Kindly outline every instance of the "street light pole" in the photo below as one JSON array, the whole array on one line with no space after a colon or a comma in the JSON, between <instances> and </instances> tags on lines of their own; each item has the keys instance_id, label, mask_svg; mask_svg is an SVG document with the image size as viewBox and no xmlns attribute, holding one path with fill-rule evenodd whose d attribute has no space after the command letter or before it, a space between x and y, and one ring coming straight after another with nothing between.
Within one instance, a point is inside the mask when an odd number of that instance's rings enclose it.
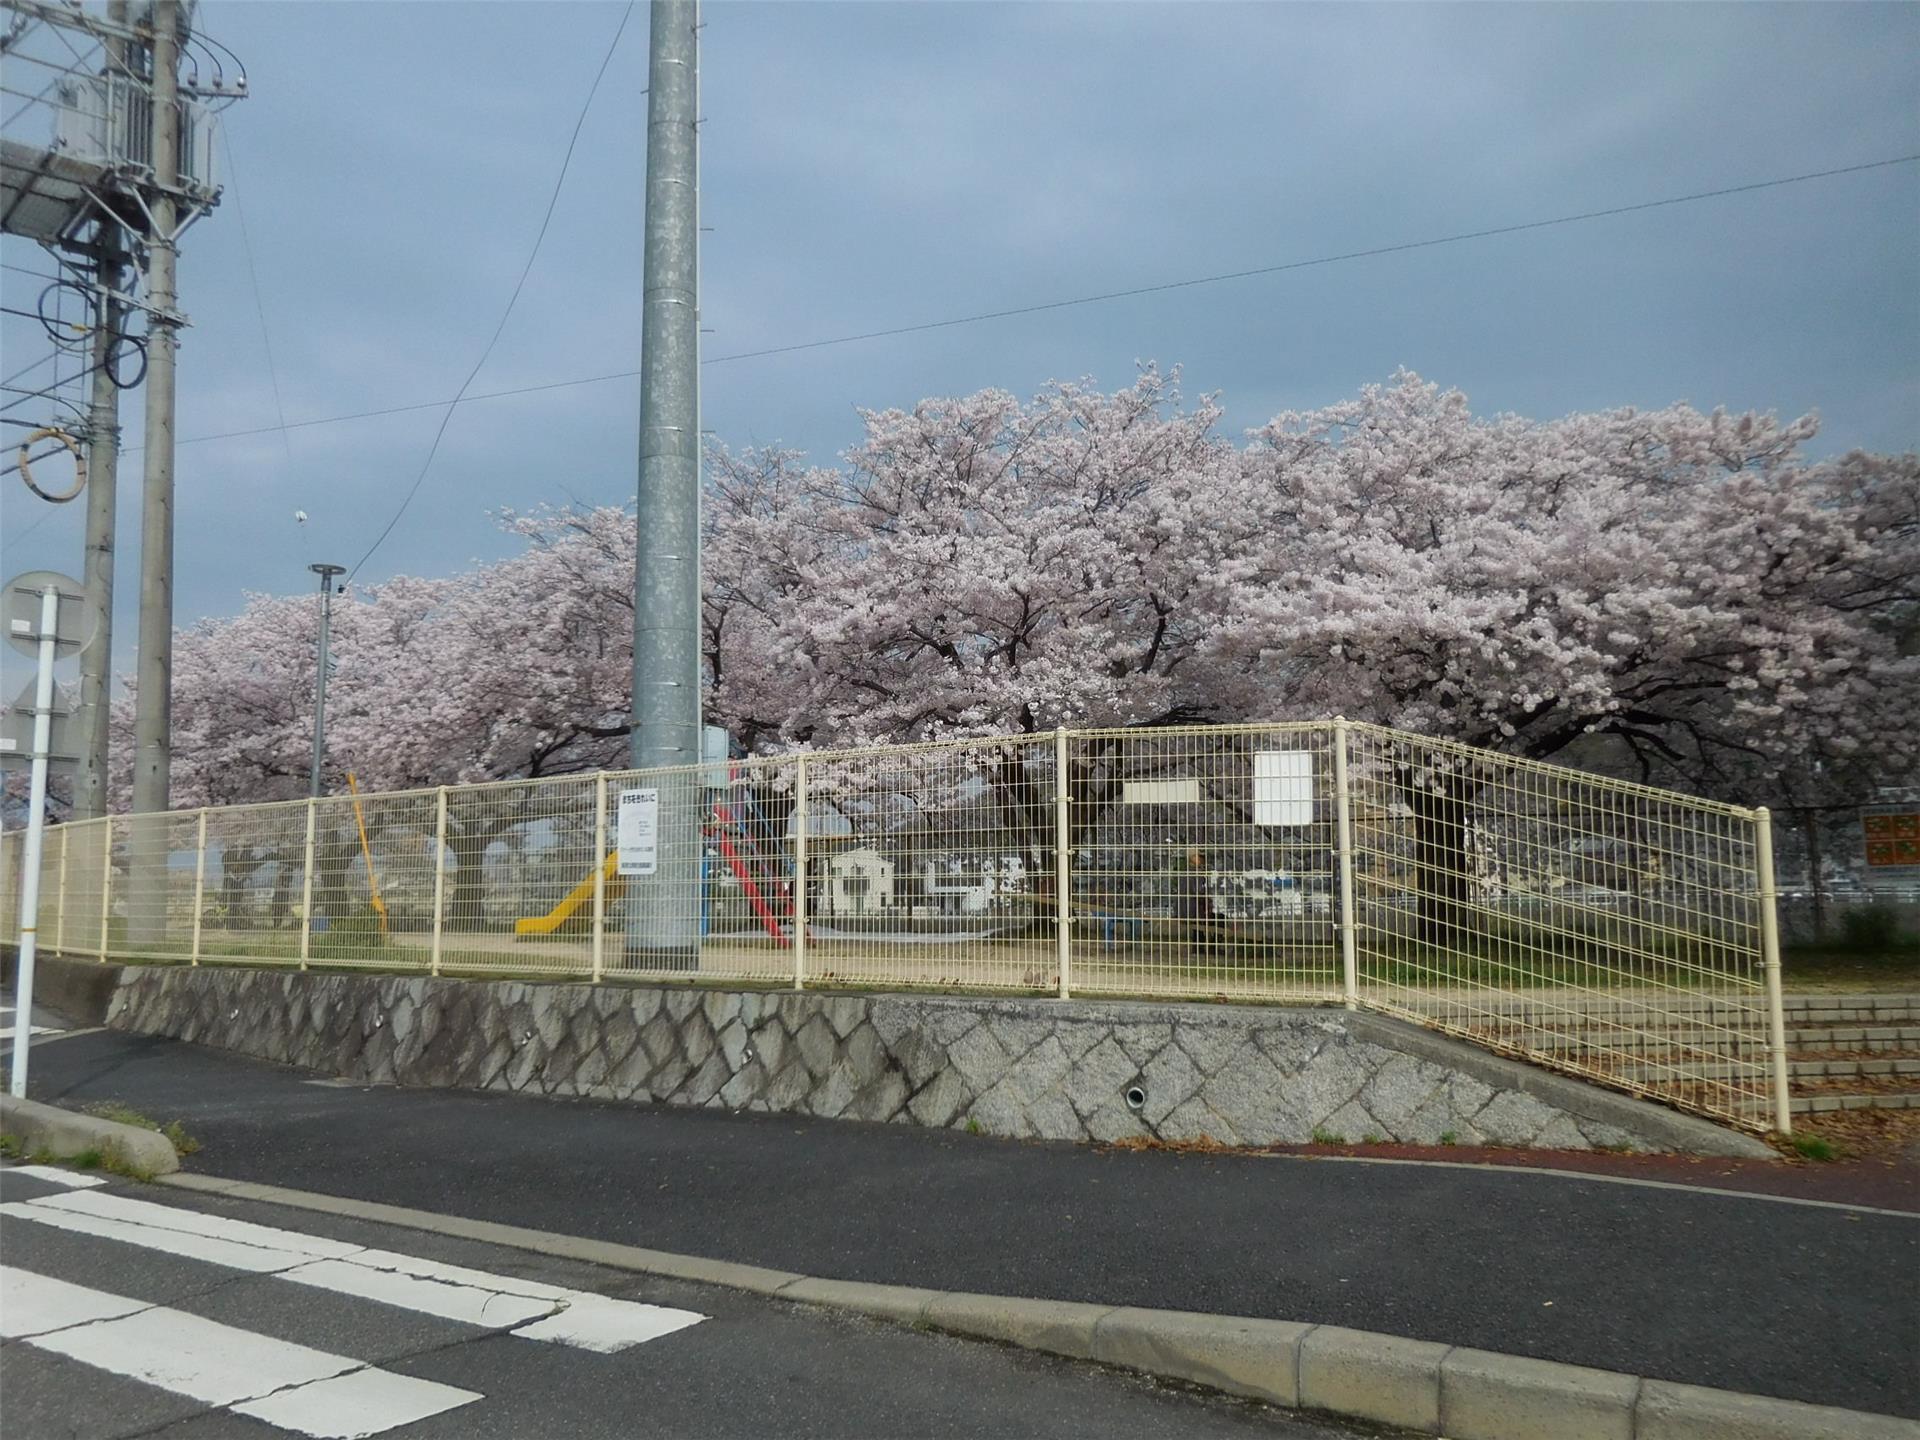
<instances>
[{"instance_id":1,"label":"street light pole","mask_svg":"<svg viewBox=\"0 0 1920 1440\"><path fill-rule=\"evenodd\" d=\"M345 573L346 567L332 564L316 563L307 567L320 578L319 590L321 603L318 637L312 756L310 779L310 797L318 799L322 793L322 777L325 755L325 709L329 662L331 601L334 589L333 577Z\"/></svg>"}]
</instances>

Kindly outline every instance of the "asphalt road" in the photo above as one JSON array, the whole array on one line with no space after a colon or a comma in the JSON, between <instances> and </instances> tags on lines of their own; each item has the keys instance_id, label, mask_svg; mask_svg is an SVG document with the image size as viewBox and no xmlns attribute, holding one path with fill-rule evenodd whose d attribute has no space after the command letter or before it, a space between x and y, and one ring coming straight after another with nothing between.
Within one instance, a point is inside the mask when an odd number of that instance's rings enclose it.
<instances>
[{"instance_id":1,"label":"asphalt road","mask_svg":"<svg viewBox=\"0 0 1920 1440\"><path fill-rule=\"evenodd\" d=\"M1920 1417L1920 1217L1512 1171L1148 1152L1016 1142L907 1127L445 1092L359 1088L169 1041L98 1032L50 1044L35 1056L35 1095L69 1104L119 1098L162 1120L181 1118L206 1147L189 1165L200 1171L837 1278L1331 1323L1824 1404Z\"/></svg>"},{"instance_id":2,"label":"asphalt road","mask_svg":"<svg viewBox=\"0 0 1920 1440\"><path fill-rule=\"evenodd\" d=\"M14 1168L0 1168L0 1228L3 1233L0 1429L19 1437L233 1437L341 1433L479 1440L490 1437L773 1436L1033 1436L1330 1437L1379 1433L1159 1384L1135 1375L770 1300L333 1217L117 1182L79 1191ZM255 1261L248 1252L260 1241L294 1248ZM583 1295L621 1302L583 1318ZM556 1307L574 1328L542 1331ZM538 1286L568 1292L558 1308ZM272 1226L273 1236L232 1225ZM472 1315L450 1318L471 1297Z\"/></svg>"}]
</instances>

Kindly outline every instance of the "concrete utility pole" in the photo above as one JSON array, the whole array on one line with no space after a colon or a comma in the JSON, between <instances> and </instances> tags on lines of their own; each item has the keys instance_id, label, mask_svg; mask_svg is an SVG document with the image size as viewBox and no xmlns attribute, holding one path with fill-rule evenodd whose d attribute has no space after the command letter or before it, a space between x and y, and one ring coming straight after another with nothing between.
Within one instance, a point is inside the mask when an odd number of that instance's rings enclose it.
<instances>
[{"instance_id":1,"label":"concrete utility pole","mask_svg":"<svg viewBox=\"0 0 1920 1440\"><path fill-rule=\"evenodd\" d=\"M104 215L95 226L93 265L99 308L92 347L88 431L88 480L83 579L89 603L98 618L95 642L81 657L79 707L80 761L75 780L73 811L76 819L99 818L107 813L108 759L110 736L112 617L119 444L119 388L112 373L127 309L113 297L123 286L123 246L118 221ZM125 66L127 42L111 37L103 42L108 76ZM109 0L108 19L118 28L128 23L129 0Z\"/></svg>"},{"instance_id":2,"label":"concrete utility pole","mask_svg":"<svg viewBox=\"0 0 1920 1440\"><path fill-rule=\"evenodd\" d=\"M314 563L308 568L320 577L319 590L321 601L318 635L316 681L310 785L310 797L321 797L325 749L325 716L326 692L330 662L330 619L334 577L345 572L346 567L327 563Z\"/></svg>"},{"instance_id":3,"label":"concrete utility pole","mask_svg":"<svg viewBox=\"0 0 1920 1440\"><path fill-rule=\"evenodd\" d=\"M180 13L178 0L155 0L151 12L151 67L153 188L149 204L151 220L146 237L150 316L145 404L144 471L132 810L137 814L165 812L169 808L171 651L173 598L175 357L181 320L177 308L177 191L179 184L179 125L178 66ZM164 936L167 847L164 826L140 827L129 880L129 933L133 943L152 942Z\"/></svg>"},{"instance_id":4,"label":"concrete utility pole","mask_svg":"<svg viewBox=\"0 0 1920 1440\"><path fill-rule=\"evenodd\" d=\"M649 116L645 213L642 397L634 606L634 667L631 751L635 767L692 766L701 758L698 348L698 7L694 0L653 0L650 15ZM700 776L690 769L659 783L657 870L628 876L626 946L630 962L654 967L695 968L699 958Z\"/></svg>"}]
</instances>

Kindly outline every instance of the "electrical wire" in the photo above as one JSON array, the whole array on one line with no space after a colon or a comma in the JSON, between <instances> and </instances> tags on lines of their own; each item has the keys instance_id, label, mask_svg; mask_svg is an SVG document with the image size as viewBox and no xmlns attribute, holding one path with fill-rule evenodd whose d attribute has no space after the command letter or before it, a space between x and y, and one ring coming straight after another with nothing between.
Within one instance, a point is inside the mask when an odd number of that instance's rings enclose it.
<instances>
[{"instance_id":1,"label":"electrical wire","mask_svg":"<svg viewBox=\"0 0 1920 1440\"><path fill-rule=\"evenodd\" d=\"M1920 153L1660 199L1342 253L1112 291L825 339L716 356L702 362L711 365L787 354L1021 316L1280 273L1555 227L1763 190L1920 161Z\"/></svg>"},{"instance_id":2,"label":"electrical wire","mask_svg":"<svg viewBox=\"0 0 1920 1440\"><path fill-rule=\"evenodd\" d=\"M1068 299L983 312L941 320L708 358L702 364L721 364L993 320L1343 262L1576 223L1918 162L1920 153L1622 206L1398 244ZM287 429L314 427L638 377L638 369L630 369L469 395L345 413L288 423ZM176 444L198 444L271 433L276 426L247 428L183 437Z\"/></svg>"},{"instance_id":3,"label":"electrical wire","mask_svg":"<svg viewBox=\"0 0 1920 1440\"><path fill-rule=\"evenodd\" d=\"M498 324L483 351L443 415L423 465L393 516L353 567L345 582L350 584L357 573L378 550L408 510L430 468L453 413L491 355L512 314L546 236L588 112L634 9L634 0L629 0L586 94L563 155L537 235Z\"/></svg>"},{"instance_id":4,"label":"electrical wire","mask_svg":"<svg viewBox=\"0 0 1920 1440\"><path fill-rule=\"evenodd\" d=\"M239 191L237 178L238 162L230 131L224 127L222 131L230 175L227 190L234 200L253 298L260 329L277 419L277 428L290 471L294 463L284 408L257 269L243 202Z\"/></svg>"}]
</instances>

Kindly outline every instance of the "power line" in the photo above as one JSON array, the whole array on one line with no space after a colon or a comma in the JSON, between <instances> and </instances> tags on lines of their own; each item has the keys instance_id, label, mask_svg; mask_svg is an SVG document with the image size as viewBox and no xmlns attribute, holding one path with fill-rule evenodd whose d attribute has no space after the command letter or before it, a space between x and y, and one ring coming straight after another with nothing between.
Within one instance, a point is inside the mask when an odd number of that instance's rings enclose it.
<instances>
[{"instance_id":1,"label":"power line","mask_svg":"<svg viewBox=\"0 0 1920 1440\"><path fill-rule=\"evenodd\" d=\"M1920 153L1633 204L1278 264L933 321L708 358L703 364L721 364L982 322L1332 264L1565 225L1918 162ZM637 377L639 370L623 370L438 400L372 409L286 423L286 429L313 427ZM176 444L203 443L270 433L281 427L265 426L185 437Z\"/></svg>"},{"instance_id":2,"label":"power line","mask_svg":"<svg viewBox=\"0 0 1920 1440\"><path fill-rule=\"evenodd\" d=\"M703 363L716 364L766 357L959 326L1304 269L1571 224L1746 193L1920 161L1920 153L1649 201L1319 257L1186 279L843 336L713 357Z\"/></svg>"},{"instance_id":3,"label":"power line","mask_svg":"<svg viewBox=\"0 0 1920 1440\"><path fill-rule=\"evenodd\" d=\"M634 8L633 0L629 0L583 101L564 154L536 238L497 326L483 351L443 415L426 458L399 507L347 576L349 583L384 542L407 511L427 475L453 413L493 351L515 307L534 264L556 208L588 111Z\"/></svg>"},{"instance_id":4,"label":"power line","mask_svg":"<svg viewBox=\"0 0 1920 1440\"><path fill-rule=\"evenodd\" d=\"M237 157L229 129L222 127L222 135L231 176L228 187L234 198L255 307L262 338L276 414L278 429L290 470L293 460L284 409L257 270L243 203L237 184Z\"/></svg>"}]
</instances>

